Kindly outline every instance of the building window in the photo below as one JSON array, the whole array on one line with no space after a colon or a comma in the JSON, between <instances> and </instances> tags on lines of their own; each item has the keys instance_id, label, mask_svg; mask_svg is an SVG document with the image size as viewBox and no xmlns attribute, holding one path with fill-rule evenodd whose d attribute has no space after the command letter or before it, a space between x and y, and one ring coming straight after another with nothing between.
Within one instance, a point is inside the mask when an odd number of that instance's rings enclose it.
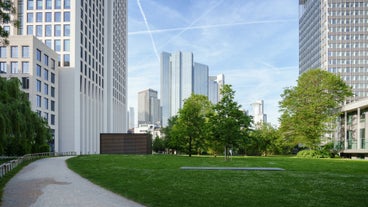
<instances>
[{"instance_id":1,"label":"building window","mask_svg":"<svg viewBox=\"0 0 368 207\"><path fill-rule=\"evenodd\" d=\"M48 80L48 70L46 69L44 69L44 79L47 80Z\"/></svg>"},{"instance_id":2,"label":"building window","mask_svg":"<svg viewBox=\"0 0 368 207\"><path fill-rule=\"evenodd\" d=\"M29 69L29 62L24 62L26 61L22 62L22 73L29 73L30 72Z\"/></svg>"},{"instance_id":3,"label":"building window","mask_svg":"<svg viewBox=\"0 0 368 207\"><path fill-rule=\"evenodd\" d=\"M45 44L50 48L52 48L52 40L48 39L46 41L45 39Z\"/></svg>"},{"instance_id":4,"label":"building window","mask_svg":"<svg viewBox=\"0 0 368 207\"><path fill-rule=\"evenodd\" d=\"M41 52L38 48L36 51L36 59L39 61L41 61Z\"/></svg>"},{"instance_id":5,"label":"building window","mask_svg":"<svg viewBox=\"0 0 368 207\"><path fill-rule=\"evenodd\" d=\"M70 26L71 25L68 24L64 25L64 36L68 37L69 35L70 37Z\"/></svg>"},{"instance_id":6,"label":"building window","mask_svg":"<svg viewBox=\"0 0 368 207\"><path fill-rule=\"evenodd\" d=\"M46 37L50 37L52 34L52 25L45 25L45 35Z\"/></svg>"},{"instance_id":7,"label":"building window","mask_svg":"<svg viewBox=\"0 0 368 207\"><path fill-rule=\"evenodd\" d=\"M48 55L44 54L44 63L47 67L49 64L49 59Z\"/></svg>"},{"instance_id":8,"label":"building window","mask_svg":"<svg viewBox=\"0 0 368 207\"><path fill-rule=\"evenodd\" d=\"M30 57L29 54L29 46L22 46L22 57L25 58L29 58Z\"/></svg>"},{"instance_id":9,"label":"building window","mask_svg":"<svg viewBox=\"0 0 368 207\"><path fill-rule=\"evenodd\" d=\"M7 66L6 62L0 62L0 73L7 73Z\"/></svg>"},{"instance_id":10,"label":"building window","mask_svg":"<svg viewBox=\"0 0 368 207\"><path fill-rule=\"evenodd\" d=\"M48 113L46 112L44 112L44 118L48 123Z\"/></svg>"},{"instance_id":11,"label":"building window","mask_svg":"<svg viewBox=\"0 0 368 207\"><path fill-rule=\"evenodd\" d=\"M6 58L6 49L8 49L4 46L1 46L0 49L0 58Z\"/></svg>"},{"instance_id":12,"label":"building window","mask_svg":"<svg viewBox=\"0 0 368 207\"><path fill-rule=\"evenodd\" d=\"M52 13L50 12L46 12L45 15L45 22L52 22Z\"/></svg>"},{"instance_id":13,"label":"building window","mask_svg":"<svg viewBox=\"0 0 368 207\"><path fill-rule=\"evenodd\" d=\"M33 10L34 8L34 1L32 0L28 0L27 3L27 9L29 10Z\"/></svg>"},{"instance_id":14,"label":"building window","mask_svg":"<svg viewBox=\"0 0 368 207\"><path fill-rule=\"evenodd\" d=\"M64 66L70 66L70 55L68 54L64 54Z\"/></svg>"},{"instance_id":15,"label":"building window","mask_svg":"<svg viewBox=\"0 0 368 207\"><path fill-rule=\"evenodd\" d=\"M46 7L45 5L46 9L52 9L52 0L46 0Z\"/></svg>"},{"instance_id":16,"label":"building window","mask_svg":"<svg viewBox=\"0 0 368 207\"><path fill-rule=\"evenodd\" d=\"M25 89L29 89L29 78L27 77L22 77L22 88Z\"/></svg>"},{"instance_id":17,"label":"building window","mask_svg":"<svg viewBox=\"0 0 368 207\"><path fill-rule=\"evenodd\" d=\"M61 9L61 0L55 0L55 9Z\"/></svg>"},{"instance_id":18,"label":"building window","mask_svg":"<svg viewBox=\"0 0 368 207\"><path fill-rule=\"evenodd\" d=\"M54 15L54 22L61 22L61 12L55 12Z\"/></svg>"},{"instance_id":19,"label":"building window","mask_svg":"<svg viewBox=\"0 0 368 207\"><path fill-rule=\"evenodd\" d=\"M70 22L70 12L64 12L64 22Z\"/></svg>"},{"instance_id":20,"label":"building window","mask_svg":"<svg viewBox=\"0 0 368 207\"><path fill-rule=\"evenodd\" d=\"M55 125L55 115L53 114L51 114L50 119L51 119L50 123L51 125Z\"/></svg>"},{"instance_id":21,"label":"building window","mask_svg":"<svg viewBox=\"0 0 368 207\"><path fill-rule=\"evenodd\" d=\"M51 107L50 105L51 108L51 111L55 111L55 102L51 100L50 103Z\"/></svg>"},{"instance_id":22,"label":"building window","mask_svg":"<svg viewBox=\"0 0 368 207\"><path fill-rule=\"evenodd\" d=\"M36 67L36 75L39 77L41 77L41 66L37 64Z\"/></svg>"},{"instance_id":23,"label":"building window","mask_svg":"<svg viewBox=\"0 0 368 207\"><path fill-rule=\"evenodd\" d=\"M55 74L51 72L51 78L50 76L51 80L51 83L55 83Z\"/></svg>"},{"instance_id":24,"label":"building window","mask_svg":"<svg viewBox=\"0 0 368 207\"><path fill-rule=\"evenodd\" d=\"M33 13L27 13L27 21L28 23L32 23L33 21Z\"/></svg>"},{"instance_id":25,"label":"building window","mask_svg":"<svg viewBox=\"0 0 368 207\"><path fill-rule=\"evenodd\" d=\"M18 47L16 46L11 46L11 57L14 58L18 58Z\"/></svg>"},{"instance_id":26,"label":"building window","mask_svg":"<svg viewBox=\"0 0 368 207\"><path fill-rule=\"evenodd\" d=\"M64 42L64 51L70 51L70 40L69 39L65 39Z\"/></svg>"},{"instance_id":27,"label":"building window","mask_svg":"<svg viewBox=\"0 0 368 207\"><path fill-rule=\"evenodd\" d=\"M44 108L47 109L48 109L48 98L44 97Z\"/></svg>"},{"instance_id":28,"label":"building window","mask_svg":"<svg viewBox=\"0 0 368 207\"><path fill-rule=\"evenodd\" d=\"M36 0L36 9L38 10L42 10L43 2L42 1L44 0Z\"/></svg>"},{"instance_id":29,"label":"building window","mask_svg":"<svg viewBox=\"0 0 368 207\"><path fill-rule=\"evenodd\" d=\"M36 80L36 88L37 92L41 92L41 81L40 80Z\"/></svg>"},{"instance_id":30,"label":"building window","mask_svg":"<svg viewBox=\"0 0 368 207\"><path fill-rule=\"evenodd\" d=\"M37 12L36 15L36 22L42 22L42 12Z\"/></svg>"},{"instance_id":31,"label":"building window","mask_svg":"<svg viewBox=\"0 0 368 207\"><path fill-rule=\"evenodd\" d=\"M54 43L54 50L58 52L61 51L61 40L55 40Z\"/></svg>"},{"instance_id":32,"label":"building window","mask_svg":"<svg viewBox=\"0 0 368 207\"><path fill-rule=\"evenodd\" d=\"M61 25L54 25L54 36L58 37L61 36Z\"/></svg>"},{"instance_id":33,"label":"building window","mask_svg":"<svg viewBox=\"0 0 368 207\"><path fill-rule=\"evenodd\" d=\"M41 107L41 96L37 95L36 98L36 105L37 107Z\"/></svg>"},{"instance_id":34,"label":"building window","mask_svg":"<svg viewBox=\"0 0 368 207\"><path fill-rule=\"evenodd\" d=\"M15 73L13 74L18 73L18 62L11 62L11 73Z\"/></svg>"},{"instance_id":35,"label":"building window","mask_svg":"<svg viewBox=\"0 0 368 207\"><path fill-rule=\"evenodd\" d=\"M51 69L55 70L55 60L51 58Z\"/></svg>"},{"instance_id":36,"label":"building window","mask_svg":"<svg viewBox=\"0 0 368 207\"><path fill-rule=\"evenodd\" d=\"M64 9L70 9L70 0L64 0Z\"/></svg>"},{"instance_id":37,"label":"building window","mask_svg":"<svg viewBox=\"0 0 368 207\"><path fill-rule=\"evenodd\" d=\"M33 35L33 26L32 25L28 25L27 28L27 35Z\"/></svg>"},{"instance_id":38,"label":"building window","mask_svg":"<svg viewBox=\"0 0 368 207\"><path fill-rule=\"evenodd\" d=\"M38 37L42 37L42 25L37 25L36 28L36 36Z\"/></svg>"},{"instance_id":39,"label":"building window","mask_svg":"<svg viewBox=\"0 0 368 207\"><path fill-rule=\"evenodd\" d=\"M10 27L8 26L3 26L4 31L7 32L8 35L10 32Z\"/></svg>"},{"instance_id":40,"label":"building window","mask_svg":"<svg viewBox=\"0 0 368 207\"><path fill-rule=\"evenodd\" d=\"M44 83L44 94L47 95L48 95L48 84Z\"/></svg>"},{"instance_id":41,"label":"building window","mask_svg":"<svg viewBox=\"0 0 368 207\"><path fill-rule=\"evenodd\" d=\"M55 97L55 88L53 87L51 87L51 96L54 97Z\"/></svg>"}]
</instances>

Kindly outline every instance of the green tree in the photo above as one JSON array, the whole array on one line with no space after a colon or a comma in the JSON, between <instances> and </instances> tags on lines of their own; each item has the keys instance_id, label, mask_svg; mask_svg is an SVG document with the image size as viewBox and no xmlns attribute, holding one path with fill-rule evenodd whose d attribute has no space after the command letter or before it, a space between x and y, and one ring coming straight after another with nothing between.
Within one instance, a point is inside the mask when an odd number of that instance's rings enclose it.
<instances>
[{"instance_id":1,"label":"green tree","mask_svg":"<svg viewBox=\"0 0 368 207\"><path fill-rule=\"evenodd\" d=\"M0 2L0 22L7 23L11 23L15 26L17 27L19 26L19 22L18 21L14 19L12 20L11 18L15 16L16 12L16 10L11 0L3 0L1 1ZM7 45L8 43L8 42L7 38L9 34L1 25L0 27L0 40L1 44L3 44Z\"/></svg>"},{"instance_id":2,"label":"green tree","mask_svg":"<svg viewBox=\"0 0 368 207\"><path fill-rule=\"evenodd\" d=\"M170 118L169 117L168 124L166 127L162 128L162 132L164 136L164 144L165 148L169 149L172 153L176 150L176 151L180 151L184 149L182 149L183 144L181 139L179 138L180 136L180 130L178 130L177 125L178 116L174 116Z\"/></svg>"},{"instance_id":3,"label":"green tree","mask_svg":"<svg viewBox=\"0 0 368 207\"><path fill-rule=\"evenodd\" d=\"M221 91L222 99L218 103L214 105L213 109L213 113L210 118L210 122L211 130L213 138L213 143L215 146L222 145L224 149L225 153L225 159L227 159L229 149L238 147L241 142L244 141L247 134L249 130L250 125L252 121L251 117L245 114L241 109L241 105L234 101L235 91L232 90L231 85L224 85Z\"/></svg>"},{"instance_id":4,"label":"green tree","mask_svg":"<svg viewBox=\"0 0 368 207\"><path fill-rule=\"evenodd\" d=\"M158 137L156 137L153 141L152 145L153 151L157 152L156 153L165 151L165 147L164 140Z\"/></svg>"},{"instance_id":5,"label":"green tree","mask_svg":"<svg viewBox=\"0 0 368 207\"><path fill-rule=\"evenodd\" d=\"M181 142L185 144L186 151L190 157L194 151L199 152L204 149L206 129L207 116L211 108L211 104L206 96L196 94L192 94L189 98L184 101L183 108L179 110L178 115L178 119L176 125L177 129L179 133L179 137L184 141Z\"/></svg>"},{"instance_id":6,"label":"green tree","mask_svg":"<svg viewBox=\"0 0 368 207\"><path fill-rule=\"evenodd\" d=\"M300 76L297 82L297 86L285 89L281 96L282 100L280 103L280 110L282 113L280 120L281 125L280 128L284 137L294 144L301 143L310 148L315 149L320 143L322 136L331 131L331 123L333 123L339 113L337 107L347 98L353 95L350 87L338 76L323 70L317 69L311 69Z\"/></svg>"},{"instance_id":7,"label":"green tree","mask_svg":"<svg viewBox=\"0 0 368 207\"><path fill-rule=\"evenodd\" d=\"M28 153L39 152L46 147L41 148L41 146L45 146L51 138L50 130L46 121L31 110L30 103L26 94L20 90L20 83L18 79L14 78L7 80L4 78L0 78L0 154L11 155L23 155Z\"/></svg>"},{"instance_id":8,"label":"green tree","mask_svg":"<svg viewBox=\"0 0 368 207\"><path fill-rule=\"evenodd\" d=\"M266 156L272 154L277 154L282 152L283 145L282 138L281 134L277 128L268 123L264 123L260 125L260 127L255 129L251 131L248 143L247 144L247 151L248 151L253 154Z\"/></svg>"}]
</instances>

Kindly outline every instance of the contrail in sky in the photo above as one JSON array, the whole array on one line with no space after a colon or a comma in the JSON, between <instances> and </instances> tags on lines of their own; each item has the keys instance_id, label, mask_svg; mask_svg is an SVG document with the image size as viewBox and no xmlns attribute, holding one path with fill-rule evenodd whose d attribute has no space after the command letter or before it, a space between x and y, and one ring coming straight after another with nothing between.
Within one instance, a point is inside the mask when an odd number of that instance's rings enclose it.
<instances>
[{"instance_id":1,"label":"contrail in sky","mask_svg":"<svg viewBox=\"0 0 368 207\"><path fill-rule=\"evenodd\" d=\"M153 47L154 52L159 62L160 62L160 58L157 50L155 42L153 38L152 33L148 24L145 14L141 5L140 0L137 0L137 4L139 8L144 21L145 25L147 29L146 34L148 33L150 37Z\"/></svg>"},{"instance_id":2,"label":"contrail in sky","mask_svg":"<svg viewBox=\"0 0 368 207\"><path fill-rule=\"evenodd\" d=\"M182 31L191 30L202 29L213 28L228 27L242 25L262 24L279 23L291 22L298 21L295 19L280 19L278 20L268 20L252 21L242 22L230 23L220 24L208 25L204 25L185 27L181 27L162 29L151 30L148 32L149 31L144 31L128 32L128 35L140 35L150 33L150 34L155 33L161 33L177 31L184 30ZM182 34L183 32L179 33Z\"/></svg>"},{"instance_id":3,"label":"contrail in sky","mask_svg":"<svg viewBox=\"0 0 368 207\"><path fill-rule=\"evenodd\" d=\"M199 17L192 22L189 26L182 28L181 27L181 31L177 34L169 39L166 43L165 43L160 47L162 48L171 42L171 40L172 40L178 37L188 30L192 28L194 24L195 24L202 18L207 15L215 8L223 2L225 0L221 0L223 1L220 1L215 4L205 12Z\"/></svg>"}]
</instances>

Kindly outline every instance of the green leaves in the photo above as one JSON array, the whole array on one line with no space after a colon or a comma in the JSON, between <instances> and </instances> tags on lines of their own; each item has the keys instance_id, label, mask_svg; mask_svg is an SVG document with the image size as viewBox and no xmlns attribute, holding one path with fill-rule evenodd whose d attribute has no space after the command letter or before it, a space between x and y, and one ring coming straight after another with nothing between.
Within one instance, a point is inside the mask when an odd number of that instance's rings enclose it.
<instances>
[{"instance_id":1,"label":"green leaves","mask_svg":"<svg viewBox=\"0 0 368 207\"><path fill-rule=\"evenodd\" d=\"M24 92L19 89L19 81L16 77L9 80L0 77L0 155L22 155L35 152L40 152L42 144L44 147L51 138L50 130L46 121L31 110L30 104Z\"/></svg>"},{"instance_id":2,"label":"green leaves","mask_svg":"<svg viewBox=\"0 0 368 207\"><path fill-rule=\"evenodd\" d=\"M169 119L169 123L167 127L163 129L165 136L165 143L168 148L178 150L182 150L190 155L193 153L209 152L222 154L222 150L225 148L226 153L230 148L236 149L239 144L244 142L246 136L252 120L239 108L242 107L233 100L235 92L232 89L230 85L224 85L222 92L222 100L215 105L212 105L205 96L201 95L192 94L189 98L185 100L183 108L179 112L177 117L173 117Z\"/></svg>"},{"instance_id":3,"label":"green leaves","mask_svg":"<svg viewBox=\"0 0 368 207\"><path fill-rule=\"evenodd\" d=\"M280 119L281 123L281 130L285 136L290 137L297 143L302 143L311 148L313 148L319 145L321 137L330 130L328 124L334 121L338 114L338 110L335 109L348 97L353 95L351 89L340 77L326 71L318 69L311 69L300 76L295 87L285 89L283 94L281 96L283 100L280 103L280 111L283 113Z\"/></svg>"}]
</instances>

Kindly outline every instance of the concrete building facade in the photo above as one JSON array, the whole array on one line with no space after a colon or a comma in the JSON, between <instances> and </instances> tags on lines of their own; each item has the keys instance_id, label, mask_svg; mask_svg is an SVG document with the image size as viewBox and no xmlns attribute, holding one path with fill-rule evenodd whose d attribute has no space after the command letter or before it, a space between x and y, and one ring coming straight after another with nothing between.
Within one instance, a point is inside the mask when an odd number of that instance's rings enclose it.
<instances>
[{"instance_id":1,"label":"concrete building facade","mask_svg":"<svg viewBox=\"0 0 368 207\"><path fill-rule=\"evenodd\" d=\"M260 126L262 124L267 122L267 116L264 111L264 102L263 100L259 100L251 104L253 111L253 121L256 127Z\"/></svg>"},{"instance_id":2,"label":"concrete building facade","mask_svg":"<svg viewBox=\"0 0 368 207\"><path fill-rule=\"evenodd\" d=\"M338 120L337 128L335 137L333 141L334 141L336 148L341 151L341 155L353 158L363 158L368 159L368 97L355 102L353 102L343 106L341 109L342 113Z\"/></svg>"},{"instance_id":3,"label":"concrete building facade","mask_svg":"<svg viewBox=\"0 0 368 207\"><path fill-rule=\"evenodd\" d=\"M92 1L84 0L75 1L71 0L18 0L16 3L20 25L19 29L8 29L12 33L35 36L58 54L57 63L60 67L59 78L59 141L57 151L74 151L80 154L89 154L99 153L99 133L122 133L127 131L127 63L126 59L127 31L127 0L96 0Z\"/></svg>"},{"instance_id":4,"label":"concrete building facade","mask_svg":"<svg viewBox=\"0 0 368 207\"><path fill-rule=\"evenodd\" d=\"M368 0L355 1L353 0L299 0L299 7L299 70L300 74L312 68L320 68L335 74L339 74L344 81L353 88L356 100L368 96L368 46L367 42L368 38L368 31L365 29L368 22Z\"/></svg>"},{"instance_id":5,"label":"concrete building facade","mask_svg":"<svg viewBox=\"0 0 368 207\"><path fill-rule=\"evenodd\" d=\"M59 120L59 106L58 91L59 87L58 78L58 72L59 70L56 62L58 57L57 53L33 36L20 36L11 36L8 38L9 44L5 46L0 46L0 77L9 78L15 77L19 79L21 83L21 89L26 93L31 104L31 109L46 120L51 129L53 140L52 146L53 150L58 149L59 145Z\"/></svg>"}]
</instances>

